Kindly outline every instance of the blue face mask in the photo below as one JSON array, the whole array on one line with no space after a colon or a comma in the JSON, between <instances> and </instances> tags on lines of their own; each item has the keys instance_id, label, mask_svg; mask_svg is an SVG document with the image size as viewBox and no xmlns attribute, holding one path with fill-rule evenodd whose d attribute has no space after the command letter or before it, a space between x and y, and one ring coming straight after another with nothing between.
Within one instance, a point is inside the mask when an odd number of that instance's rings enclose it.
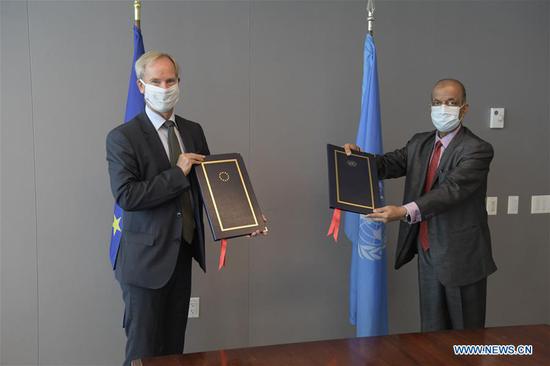
<instances>
[{"instance_id":1,"label":"blue face mask","mask_svg":"<svg viewBox=\"0 0 550 366\"><path fill-rule=\"evenodd\" d=\"M436 129L441 132L448 132L452 131L458 127L461 122L460 117L460 111L463 106L454 106L441 105L437 106L431 106L431 116L432 122Z\"/></svg>"}]
</instances>

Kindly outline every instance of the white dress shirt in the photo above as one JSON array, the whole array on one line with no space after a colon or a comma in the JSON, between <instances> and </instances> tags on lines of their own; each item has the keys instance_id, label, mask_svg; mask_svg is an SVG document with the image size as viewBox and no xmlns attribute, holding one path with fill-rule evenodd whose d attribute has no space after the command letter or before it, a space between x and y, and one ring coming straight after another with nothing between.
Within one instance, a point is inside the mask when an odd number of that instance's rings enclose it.
<instances>
[{"instance_id":1,"label":"white dress shirt","mask_svg":"<svg viewBox=\"0 0 550 366\"><path fill-rule=\"evenodd\" d=\"M168 137L168 127L164 126L165 118L156 112L151 109L148 105L145 106L145 112L155 128L163 145L168 158L170 158L169 150ZM185 153L185 148L178 129L176 124L175 132L179 142L181 151ZM175 115L176 114L172 113L168 120L169 120L175 123Z\"/></svg>"}]
</instances>

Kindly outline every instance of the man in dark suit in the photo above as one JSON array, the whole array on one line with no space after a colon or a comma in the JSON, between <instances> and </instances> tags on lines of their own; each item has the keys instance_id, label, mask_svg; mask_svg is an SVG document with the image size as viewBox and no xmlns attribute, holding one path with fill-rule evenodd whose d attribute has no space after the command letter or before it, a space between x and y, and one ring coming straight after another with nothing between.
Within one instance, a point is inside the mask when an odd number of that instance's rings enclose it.
<instances>
[{"instance_id":1,"label":"man in dark suit","mask_svg":"<svg viewBox=\"0 0 550 366\"><path fill-rule=\"evenodd\" d=\"M376 158L378 173L381 180L406 176L403 206L389 205L375 210L368 218L384 223L401 220L396 254L395 269L400 268L418 254L418 265L422 332L448 329L483 328L485 323L487 277L497 269L492 257L490 235L485 204L489 168L493 155L493 147L461 124L468 109L465 88L460 81L452 79L444 79L437 82L432 91L431 115L436 131L415 134L403 148ZM355 144L345 144L347 154L354 150L361 150Z\"/></svg>"},{"instance_id":2,"label":"man in dark suit","mask_svg":"<svg viewBox=\"0 0 550 366\"><path fill-rule=\"evenodd\" d=\"M124 365L129 365L133 359L183 352L191 288L191 271L192 257L205 271L204 229L201 198L196 177L192 169L193 165L200 163L209 152L204 133L200 125L175 115L174 108L179 98L179 67L170 55L152 51L142 55L135 65L139 88L146 102L146 110L130 121L115 128L108 134L106 143L111 189L117 204L124 210L121 242L115 267L115 275L122 289L125 306L124 328L127 336L126 355Z\"/></svg>"}]
</instances>

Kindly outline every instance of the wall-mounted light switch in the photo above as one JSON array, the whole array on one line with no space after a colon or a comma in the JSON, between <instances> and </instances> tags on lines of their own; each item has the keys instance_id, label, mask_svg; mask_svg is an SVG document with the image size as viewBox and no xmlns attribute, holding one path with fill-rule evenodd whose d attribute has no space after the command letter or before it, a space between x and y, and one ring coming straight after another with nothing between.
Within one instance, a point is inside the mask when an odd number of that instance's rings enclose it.
<instances>
[{"instance_id":1,"label":"wall-mounted light switch","mask_svg":"<svg viewBox=\"0 0 550 366\"><path fill-rule=\"evenodd\" d=\"M508 196L508 208L507 213L510 214L518 214L519 198L519 196Z\"/></svg>"},{"instance_id":2,"label":"wall-mounted light switch","mask_svg":"<svg viewBox=\"0 0 550 366\"><path fill-rule=\"evenodd\" d=\"M531 213L534 214L539 214L550 213L550 195L533 195L531 198Z\"/></svg>"},{"instance_id":3,"label":"wall-mounted light switch","mask_svg":"<svg viewBox=\"0 0 550 366\"><path fill-rule=\"evenodd\" d=\"M498 197L487 197L486 202L486 206L487 214L490 215L497 215L497 209Z\"/></svg>"}]
</instances>

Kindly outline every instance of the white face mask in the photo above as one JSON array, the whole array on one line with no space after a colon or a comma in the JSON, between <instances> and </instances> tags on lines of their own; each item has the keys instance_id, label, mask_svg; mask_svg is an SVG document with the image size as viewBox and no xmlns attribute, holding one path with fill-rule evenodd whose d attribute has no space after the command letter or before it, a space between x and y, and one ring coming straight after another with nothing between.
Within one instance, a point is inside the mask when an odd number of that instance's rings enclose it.
<instances>
[{"instance_id":1,"label":"white face mask","mask_svg":"<svg viewBox=\"0 0 550 366\"><path fill-rule=\"evenodd\" d=\"M452 131L458 127L461 121L459 116L462 106L454 106L441 105L437 106L431 106L431 116L432 122L436 129L441 132L448 132Z\"/></svg>"},{"instance_id":2,"label":"white face mask","mask_svg":"<svg viewBox=\"0 0 550 366\"><path fill-rule=\"evenodd\" d=\"M147 103L150 107L156 111L161 113L169 111L174 108L179 99L179 86L180 85L176 84L166 89L154 85L146 84L141 78L140 80L143 84L145 89L144 94L144 98Z\"/></svg>"}]
</instances>

